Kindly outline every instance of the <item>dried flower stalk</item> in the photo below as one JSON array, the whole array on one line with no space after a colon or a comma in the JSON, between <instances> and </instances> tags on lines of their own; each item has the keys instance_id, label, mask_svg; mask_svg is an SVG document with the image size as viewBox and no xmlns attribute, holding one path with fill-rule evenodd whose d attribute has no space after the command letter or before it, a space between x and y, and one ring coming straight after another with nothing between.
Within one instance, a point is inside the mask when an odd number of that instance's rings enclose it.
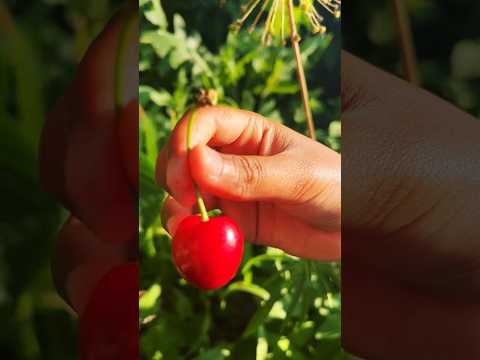
<instances>
[{"instance_id":1,"label":"dried flower stalk","mask_svg":"<svg viewBox=\"0 0 480 360\"><path fill-rule=\"evenodd\" d=\"M309 100L308 88L301 57L301 53L299 44L301 40L297 30L294 13L294 0L249 0L246 4L241 7L242 13L239 19L234 22L231 27L233 31L239 31L248 19L258 7L259 10L247 30L252 33L258 25L262 18L266 17L264 26L261 37L262 44L265 46L271 45L275 36L279 33L282 46L286 44L286 23L290 32L290 39L296 62L297 74L298 79L301 90L302 100L307 123L309 136L314 140L316 137L314 123ZM299 0L299 9L309 21L312 33L317 34L325 34L327 29L324 23L324 18L315 7L315 3L319 5L336 18L340 18L341 14L341 0ZM285 22L288 17L288 23Z\"/></svg>"}]
</instances>

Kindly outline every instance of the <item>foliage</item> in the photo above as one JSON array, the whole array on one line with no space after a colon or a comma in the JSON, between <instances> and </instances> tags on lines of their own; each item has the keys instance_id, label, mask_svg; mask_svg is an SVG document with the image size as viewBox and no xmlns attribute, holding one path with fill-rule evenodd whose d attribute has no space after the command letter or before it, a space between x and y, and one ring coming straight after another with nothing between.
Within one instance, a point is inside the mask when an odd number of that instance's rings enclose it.
<instances>
[{"instance_id":1,"label":"foliage","mask_svg":"<svg viewBox=\"0 0 480 360\"><path fill-rule=\"evenodd\" d=\"M50 0L26 1L0 0L0 153L0 191L2 202L0 213L0 344L0 359L75 359L76 319L55 293L50 275L50 257L57 229L63 217L60 209L41 190L36 177L36 144L46 111L50 109L72 79L76 65L90 42L103 27L121 0ZM160 351L177 351L182 354L192 351L190 358L219 359L229 349L233 357L242 358L242 349L247 359L264 354L266 345L281 359L280 351L289 343L294 348L307 349L312 343L318 352L307 359L335 358L326 353L338 351L337 292L332 289L331 317L320 314L314 306L307 311L310 321L301 321L299 313L312 297L324 293L308 285L307 300L299 299L296 311L288 310L295 297L286 293L265 318L271 300L264 301L266 293L254 287L248 287L255 295L238 290L222 293L204 294L181 284L171 263L168 238L159 227L158 216L161 195L151 177L153 170L143 161L142 188L142 285L148 291L141 301L142 319L151 314L158 317L142 328L142 347L146 358L159 358ZM223 89L224 98L230 98L237 104L283 120L289 126L304 132L304 123L294 121L295 110L302 117L297 94L261 94L270 74L263 64L277 57L283 62L282 81L295 86L292 64L288 49L266 49L258 47L258 33L253 39L242 33L236 38L227 39L226 28L239 14L240 1L227 0L223 8L219 7L219 0L186 1L164 0L165 15L157 8L142 23L142 34L148 30L159 30L172 34L174 26L173 14L181 13L188 25L184 29L187 41L213 68L214 77ZM424 86L476 115L480 115L479 50L478 17L480 2L474 0L456 1L408 0ZM151 121L143 121L142 135L150 133L150 151L142 150L153 162L155 153L186 106L191 89L193 60L187 60L174 68L170 65L171 48L167 58L159 57L152 45L141 44L141 65L151 67L141 71L142 85L169 92L173 105L156 106L149 91L142 91L142 102ZM384 0L354 0L344 4L342 32L346 48L390 71L399 73L400 64L388 2ZM340 136L329 136L330 121L338 119L339 23L328 23L328 29L335 29L332 41L304 36L304 52L309 42L313 50L306 60L309 82L318 106L315 116L321 138L335 147ZM290 278L281 282L287 287L309 272L320 274L330 273L329 264L308 264L268 250L250 248L251 258L264 255L246 274L253 274L253 283L266 289L275 300L275 280L267 281L272 274ZM260 326L250 336L240 337L255 312ZM231 70L241 57L252 52L255 58L243 69ZM15 31L13 38L4 17L6 9L11 13ZM325 341L314 343L312 333L325 333ZM151 1L141 0L144 16L152 5ZM286 321L278 319L282 308L292 317ZM193 79L197 85L203 85L201 72ZM277 335L282 322L286 324L281 338ZM333 121L332 131L338 131L339 123ZM222 81L231 77L236 80L230 83Z\"/></svg>"},{"instance_id":2,"label":"foliage","mask_svg":"<svg viewBox=\"0 0 480 360\"><path fill-rule=\"evenodd\" d=\"M213 88L218 92L221 103L258 112L302 132L306 131L305 122L296 79L294 58L289 48L261 47L258 32L251 34L242 31L237 35L229 34L215 47L206 48L198 31L190 26L190 22L177 13L167 18L158 0L142 0L141 7L140 59L140 103L145 112L141 115L140 128L141 150L140 225L141 289L145 291L140 299L142 359L250 359L255 358L334 359L342 356L339 343L340 325L339 266L335 264L307 261L289 256L276 249L247 245L240 273L228 287L207 293L187 285L179 276L171 260L170 237L161 226L159 214L164 193L155 186L153 171L157 154L174 126L190 104L196 89ZM340 150L339 101L338 93L328 97L320 86L311 88L311 101L320 139L335 149ZM330 49L336 37L330 36L306 38L302 43L303 58L308 78L325 61L339 61L339 53ZM206 19L211 8L197 8ZM208 28L209 24L204 22L201 27Z\"/></svg>"},{"instance_id":3,"label":"foliage","mask_svg":"<svg viewBox=\"0 0 480 360\"><path fill-rule=\"evenodd\" d=\"M50 262L57 231L65 215L57 204L42 189L37 178L37 145L46 112L50 109L72 79L75 67L87 46L103 27L120 1L95 0L81 1L44 0L32 2L26 7L24 2L12 1L0 1L0 195L2 202L0 213L0 324L0 359L38 359L61 360L76 359L76 317L64 302L57 294L51 279Z\"/></svg>"}]
</instances>

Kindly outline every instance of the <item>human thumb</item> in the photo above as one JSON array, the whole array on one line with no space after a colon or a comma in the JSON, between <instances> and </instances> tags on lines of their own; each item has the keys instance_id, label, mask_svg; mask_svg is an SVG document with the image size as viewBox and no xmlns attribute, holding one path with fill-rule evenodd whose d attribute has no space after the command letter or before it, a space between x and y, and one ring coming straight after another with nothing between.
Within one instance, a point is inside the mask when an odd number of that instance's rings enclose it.
<instances>
[{"instance_id":1,"label":"human thumb","mask_svg":"<svg viewBox=\"0 0 480 360\"><path fill-rule=\"evenodd\" d=\"M204 145L199 145L192 150L189 158L192 177L201 189L215 196L236 201L247 201L274 200L286 194L291 192L294 181L295 171L285 171L289 168L286 163L287 159L281 154L270 156L236 155L220 153Z\"/></svg>"}]
</instances>

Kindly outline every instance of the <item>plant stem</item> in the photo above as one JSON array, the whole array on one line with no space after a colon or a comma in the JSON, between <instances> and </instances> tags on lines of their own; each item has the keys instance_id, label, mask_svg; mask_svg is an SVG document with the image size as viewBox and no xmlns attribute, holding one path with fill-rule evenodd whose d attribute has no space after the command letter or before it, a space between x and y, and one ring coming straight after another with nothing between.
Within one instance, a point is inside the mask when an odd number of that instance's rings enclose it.
<instances>
[{"instance_id":1,"label":"plant stem","mask_svg":"<svg viewBox=\"0 0 480 360\"><path fill-rule=\"evenodd\" d=\"M409 17L403 0L393 0L394 11L402 55L402 62L406 80L414 84L419 84L415 52Z\"/></svg>"},{"instance_id":2,"label":"plant stem","mask_svg":"<svg viewBox=\"0 0 480 360\"><path fill-rule=\"evenodd\" d=\"M192 182L194 187L195 195L198 208L203 222L209 221L209 216L203 199L200 192L198 187L192 177ZM188 122L187 127L187 152L189 156L191 149L192 151L191 144L191 134L192 126L196 116L198 108L196 105L191 111Z\"/></svg>"},{"instance_id":3,"label":"plant stem","mask_svg":"<svg viewBox=\"0 0 480 360\"><path fill-rule=\"evenodd\" d=\"M296 61L297 69L297 75L300 85L303 104L304 110L306 117L308 128L308 132L310 137L315 140L316 138L315 128L312 114L309 101L308 87L307 84L301 57L301 53L299 44L300 38L297 31L294 15L294 11L293 0L286 0L288 5L288 11L290 26L290 34L292 46L294 53Z\"/></svg>"}]
</instances>

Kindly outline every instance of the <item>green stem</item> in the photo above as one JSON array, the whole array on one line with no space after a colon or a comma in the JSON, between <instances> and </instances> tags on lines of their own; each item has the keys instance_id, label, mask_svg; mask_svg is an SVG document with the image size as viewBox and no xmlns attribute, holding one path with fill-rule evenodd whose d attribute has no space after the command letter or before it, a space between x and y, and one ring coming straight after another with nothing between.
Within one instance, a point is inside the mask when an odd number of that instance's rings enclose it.
<instances>
[{"instance_id":1,"label":"green stem","mask_svg":"<svg viewBox=\"0 0 480 360\"><path fill-rule=\"evenodd\" d=\"M197 205L203 222L209 221L209 216L203 199L200 193L198 186L192 178L195 194ZM191 132L193 123L195 119L197 113L198 107L195 106L191 111L188 122L187 127L187 151L189 156L192 149L191 144Z\"/></svg>"}]
</instances>

